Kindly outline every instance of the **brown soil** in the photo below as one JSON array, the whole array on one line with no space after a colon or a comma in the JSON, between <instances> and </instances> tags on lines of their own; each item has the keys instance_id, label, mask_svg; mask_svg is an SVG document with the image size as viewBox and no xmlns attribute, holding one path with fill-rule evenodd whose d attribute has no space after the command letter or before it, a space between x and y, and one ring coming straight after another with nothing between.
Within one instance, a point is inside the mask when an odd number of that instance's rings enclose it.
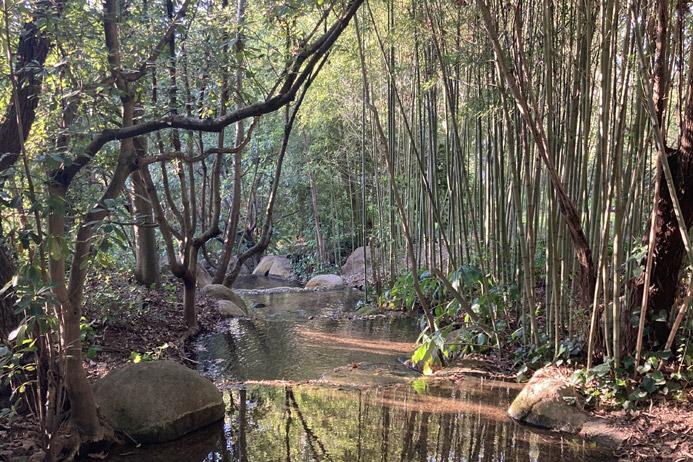
<instances>
[{"instance_id":1,"label":"brown soil","mask_svg":"<svg viewBox=\"0 0 693 462\"><path fill-rule=\"evenodd\" d=\"M693 398L693 392L689 392L689 399L687 403L680 404L668 402L662 402L649 408L638 410L628 415L623 412L606 413L604 416L606 420L615 431L630 434L616 454L621 461L672 461L676 462L693 461L693 403L690 398Z\"/></svg>"},{"instance_id":2,"label":"brown soil","mask_svg":"<svg viewBox=\"0 0 693 462\"><path fill-rule=\"evenodd\" d=\"M95 379L104 375L114 368L133 360L134 356L139 355L144 359L173 359L193 368L195 363L186 347L195 336L189 336L183 317L182 299L183 295L182 285L172 276L165 275L159 288L149 288L138 286L124 274L116 273L110 276L111 281L108 290L114 297L104 297L102 279L95 277L89 280L86 287L85 317L94 327L94 336L88 336L88 342L95 346L96 355L85 360L85 367L90 378ZM212 302L197 293L196 308L199 330L197 334L213 328L221 319ZM114 300L112 304L100 303L102 298Z\"/></svg>"}]
</instances>

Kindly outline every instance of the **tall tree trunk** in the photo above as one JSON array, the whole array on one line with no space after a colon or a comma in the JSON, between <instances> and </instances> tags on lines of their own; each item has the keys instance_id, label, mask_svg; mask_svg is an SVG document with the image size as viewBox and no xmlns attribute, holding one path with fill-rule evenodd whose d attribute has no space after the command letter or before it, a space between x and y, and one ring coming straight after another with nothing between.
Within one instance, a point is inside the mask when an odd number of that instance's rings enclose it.
<instances>
[{"instance_id":1,"label":"tall tree trunk","mask_svg":"<svg viewBox=\"0 0 693 462\"><path fill-rule=\"evenodd\" d=\"M39 2L33 20L24 24L14 56L15 60L16 97L10 97L2 119L0 119L0 172L4 172L15 164L21 153L23 141L27 139L34 122L43 78L43 67L50 48L50 43L46 35L40 32L36 21L46 16L47 8L52 7L46 2ZM0 297L0 334L4 340L18 320L14 312L14 300L10 291ZM4 287L15 274L15 264L3 240L0 236L0 288ZM63 9L59 3L57 13ZM0 190L4 182L0 179Z\"/></svg>"},{"instance_id":2,"label":"tall tree trunk","mask_svg":"<svg viewBox=\"0 0 693 462\"><path fill-rule=\"evenodd\" d=\"M16 326L18 319L14 312L14 298L12 290L9 290L0 295L0 343L4 343L8 335ZM15 265L10 253L6 247L4 238L0 237L0 288L4 287L11 280L15 273Z\"/></svg>"},{"instance_id":3,"label":"tall tree trunk","mask_svg":"<svg viewBox=\"0 0 693 462\"><path fill-rule=\"evenodd\" d=\"M158 246L156 238L156 224L153 209L147 193L147 187L138 169L131 174L133 193L132 202L135 221L134 231L135 237L135 255L136 259L134 272L136 280L141 284L145 285L158 284L160 280L160 271ZM145 137L135 137L133 143L136 158L143 158L147 153L147 142Z\"/></svg>"},{"instance_id":4,"label":"tall tree trunk","mask_svg":"<svg viewBox=\"0 0 693 462\"><path fill-rule=\"evenodd\" d=\"M674 313L676 309L675 302L683 258L686 253L672 203L672 199L661 168L656 172L661 182L660 197L655 210L654 246L652 266L652 273L649 290L648 312L655 313L662 311ZM689 104L679 150L671 150L668 159L687 228L690 229L693 224L693 105ZM631 282L632 295L630 309L641 306L645 281L644 272ZM655 325L657 340L663 344L669 332L666 323L660 322ZM632 346L635 337L628 336L626 344Z\"/></svg>"},{"instance_id":5,"label":"tall tree trunk","mask_svg":"<svg viewBox=\"0 0 693 462\"><path fill-rule=\"evenodd\" d=\"M242 150L239 149L234 155L233 167L234 173L232 203L227 223L222 256L213 279L214 284L218 284L223 282L234 248L240 216L242 171ZM237 106L240 107L242 103L243 79L244 72L243 65L243 51L244 45L242 29L245 15L246 0L238 0L237 7L237 27L234 51L237 58L237 65L234 91L238 102ZM236 123L235 143L238 148L243 141L244 126L242 119ZM224 113L228 93L226 81L224 81L222 94L221 113ZM220 132L220 148L223 148L223 132ZM222 5L226 7L226 0ZM225 46L225 57L227 51Z\"/></svg>"},{"instance_id":6,"label":"tall tree trunk","mask_svg":"<svg viewBox=\"0 0 693 462\"><path fill-rule=\"evenodd\" d=\"M135 237L135 255L136 259L134 272L135 278L140 284L146 285L157 284L160 280L160 272L158 248L155 229L156 225L151 204L148 199L146 187L139 171L134 171L131 175L133 194L132 202L133 206L133 215L135 219L134 233ZM141 141L136 138L136 145Z\"/></svg>"},{"instance_id":7,"label":"tall tree trunk","mask_svg":"<svg viewBox=\"0 0 693 462\"><path fill-rule=\"evenodd\" d=\"M25 24L22 30L15 55L16 62L17 96L22 134L20 139L17 112L14 98L9 98L9 103L5 110L4 117L0 122L0 172L4 171L11 167L18 159L21 151L21 140L26 140L34 122L36 109L39 99L43 77L43 66L47 57L50 45L48 38L39 29L36 19L43 18L46 14L45 8L49 8L48 2L39 2L34 20Z\"/></svg>"},{"instance_id":8,"label":"tall tree trunk","mask_svg":"<svg viewBox=\"0 0 693 462\"><path fill-rule=\"evenodd\" d=\"M655 205L654 237L652 263L647 304L647 311L653 313L664 311L672 314L671 319L675 316L676 309L675 302L683 257L686 253L674 207L670 190L662 165L658 163L656 182L660 185L659 199ZM687 232L693 224L693 66L693 48L689 56L689 72L686 84L687 92L685 113L681 122L680 147L676 150L667 148L667 156L668 162ZM653 74L653 101L656 118L664 135L664 125L667 93L666 89L668 78L666 66L668 32L668 2L660 0L657 7L656 47ZM631 302L628 309L631 311L642 304L645 287L645 271L639 276L631 281ZM655 335L658 342L664 344L669 333L667 323L657 322L655 326ZM626 347L632 346L635 338L627 331Z\"/></svg>"}]
</instances>

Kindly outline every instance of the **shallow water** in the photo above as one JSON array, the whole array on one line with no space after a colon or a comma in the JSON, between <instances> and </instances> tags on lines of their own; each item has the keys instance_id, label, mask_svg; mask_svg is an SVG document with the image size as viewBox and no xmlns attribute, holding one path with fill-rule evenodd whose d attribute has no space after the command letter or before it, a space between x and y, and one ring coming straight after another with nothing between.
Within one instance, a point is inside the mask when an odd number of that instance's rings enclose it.
<instances>
[{"instance_id":1,"label":"shallow water","mask_svg":"<svg viewBox=\"0 0 693 462\"><path fill-rule=\"evenodd\" d=\"M516 424L507 417L506 410L521 385L470 377L460 382L428 382L402 365L398 360L413 350L418 330L414 319L375 317L364 319L354 316L354 309L361 293L347 289L336 291L245 294L249 305L266 305L253 310L251 319L230 319L221 331L201 338L198 344L198 358L203 372L212 377L223 387L227 411L225 421L168 444L116 451L109 461L247 461L251 462L288 461L430 461L572 461L609 459L580 439L563 437Z\"/></svg>"},{"instance_id":2,"label":"shallow water","mask_svg":"<svg viewBox=\"0 0 693 462\"><path fill-rule=\"evenodd\" d=\"M266 289L282 287L301 287L300 282L293 281L270 277L257 276L248 274L249 275L239 275L234 282L232 287L235 289Z\"/></svg>"},{"instance_id":3,"label":"shallow water","mask_svg":"<svg viewBox=\"0 0 693 462\"><path fill-rule=\"evenodd\" d=\"M236 381L259 380L286 380L299 381L317 379L334 368L362 362L396 366L399 357L406 356L412 351L417 335L416 321L409 318L390 319L383 317L364 319L349 319L360 295L349 289L336 291L288 293L275 293L263 295L245 296L250 305L260 303L265 307L253 309L253 319L234 318L228 321L223 332L214 333L203 338L199 344L198 359L202 364L204 370L215 377Z\"/></svg>"},{"instance_id":4,"label":"shallow water","mask_svg":"<svg viewBox=\"0 0 693 462\"><path fill-rule=\"evenodd\" d=\"M129 451L129 455L111 457L115 461L292 461L386 461L518 461L587 461L610 460L585 442L537 431L508 420L504 410L518 388L475 378L461 383L436 385L418 394L410 384L363 390L344 390L306 385L286 386L247 385L242 389L226 391L227 415L223 424L213 426L170 444L145 447Z\"/></svg>"}]
</instances>

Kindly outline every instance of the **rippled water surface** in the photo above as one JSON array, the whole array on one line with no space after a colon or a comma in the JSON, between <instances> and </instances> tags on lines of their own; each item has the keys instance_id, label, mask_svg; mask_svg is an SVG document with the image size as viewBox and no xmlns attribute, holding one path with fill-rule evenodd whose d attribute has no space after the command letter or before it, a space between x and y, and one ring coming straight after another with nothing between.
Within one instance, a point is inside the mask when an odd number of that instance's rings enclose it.
<instances>
[{"instance_id":1,"label":"rippled water surface","mask_svg":"<svg viewBox=\"0 0 693 462\"><path fill-rule=\"evenodd\" d=\"M417 335L416 321L410 318L390 319L379 317L372 319L350 319L344 315L353 315L353 309L360 295L347 289L342 291L286 293L246 296L253 304L261 303L264 307L253 309L253 319L232 319L227 322L225 330L205 337L199 345L198 359L206 370L215 376L235 381L252 380L304 380L319 379L321 375L337 367L363 362L396 365L399 357L405 356L412 351Z\"/></svg>"},{"instance_id":2,"label":"rippled water surface","mask_svg":"<svg viewBox=\"0 0 693 462\"><path fill-rule=\"evenodd\" d=\"M233 289L265 289L283 287L301 287L301 284L297 282L277 278L257 276L247 274L249 275L239 275L233 285Z\"/></svg>"},{"instance_id":3,"label":"rippled water surface","mask_svg":"<svg viewBox=\"0 0 693 462\"><path fill-rule=\"evenodd\" d=\"M203 371L226 385L224 394L227 410L225 421L172 443L119 451L128 454L109 457L114 461L169 461L173 462L232 461L268 462L273 461L355 461L359 462L422 461L588 461L609 459L580 439L563 437L516 424L507 417L506 410L521 385L478 378L431 384L401 365L397 359L410 353L418 330L414 319L358 318L353 312L360 295L350 290L325 292L294 292L276 293L240 292L251 305L257 305L249 319L232 319L225 324L223 330L199 339L198 356ZM309 384L294 383L308 380Z\"/></svg>"}]
</instances>

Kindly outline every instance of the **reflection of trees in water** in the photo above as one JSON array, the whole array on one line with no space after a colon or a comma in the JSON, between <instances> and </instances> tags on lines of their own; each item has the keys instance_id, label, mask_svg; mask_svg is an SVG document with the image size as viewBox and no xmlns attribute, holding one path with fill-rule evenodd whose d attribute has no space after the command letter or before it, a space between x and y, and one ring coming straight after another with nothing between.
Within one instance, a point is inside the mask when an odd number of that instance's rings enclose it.
<instances>
[{"instance_id":1,"label":"reflection of trees in water","mask_svg":"<svg viewBox=\"0 0 693 462\"><path fill-rule=\"evenodd\" d=\"M381 462L389 462L389 445L390 431L390 410L387 406L383 406L381 410Z\"/></svg>"},{"instance_id":2,"label":"reflection of trees in water","mask_svg":"<svg viewBox=\"0 0 693 462\"><path fill-rule=\"evenodd\" d=\"M232 404L224 448L215 460L239 462L256 461L348 461L363 462L378 461L495 461L571 460L587 456L580 446L558 446L553 439L549 442L508 420L487 418L482 412L467 408L462 412L434 412L421 405L428 398L418 396L410 390L370 390L355 392L347 392L328 389L277 387L252 387L247 390L232 391ZM480 400L474 393L451 390L451 398L463 400ZM401 406L389 407L382 403L397 399Z\"/></svg>"},{"instance_id":3,"label":"reflection of trees in water","mask_svg":"<svg viewBox=\"0 0 693 462\"><path fill-rule=\"evenodd\" d=\"M333 460L325 449L325 447L321 441L311 429L307 423L299 407L292 390L290 387L286 387L286 393L298 417L308 441L310 447L317 460L322 460L331 461ZM320 450L321 454L320 456L315 448L316 443Z\"/></svg>"}]
</instances>

